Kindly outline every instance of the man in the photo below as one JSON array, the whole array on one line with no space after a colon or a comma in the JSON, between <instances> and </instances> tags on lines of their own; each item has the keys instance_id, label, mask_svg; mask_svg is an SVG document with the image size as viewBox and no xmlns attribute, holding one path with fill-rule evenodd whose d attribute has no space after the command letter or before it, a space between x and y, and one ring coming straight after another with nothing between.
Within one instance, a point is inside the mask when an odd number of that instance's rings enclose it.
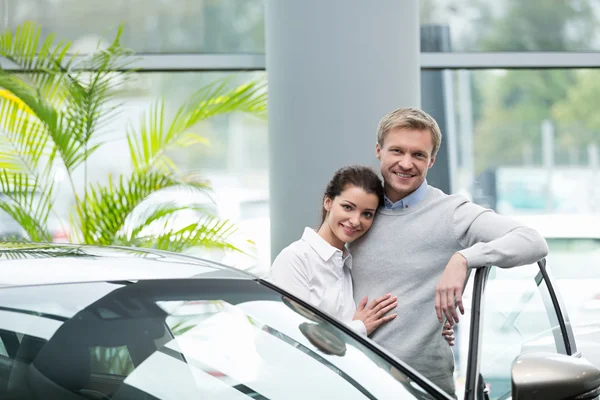
<instances>
[{"instance_id":1,"label":"man","mask_svg":"<svg viewBox=\"0 0 600 400\"><path fill-rule=\"evenodd\" d=\"M379 160L385 188L385 204L379 210L369 233L352 244L354 294L374 298L380 293L391 293L398 297L398 318L375 331L373 339L420 372L448 393L454 394L454 363L451 350L440 335L441 324L446 320L452 324L460 322L456 307L464 314L462 293L468 269L489 265L512 267L536 262L547 255L548 250L545 240L535 231L516 222L470 202L462 196L446 194L426 183L427 170L432 167L441 142L441 132L435 120L425 112L414 108L403 108L391 112L380 121L377 133L376 155Z\"/></svg>"}]
</instances>

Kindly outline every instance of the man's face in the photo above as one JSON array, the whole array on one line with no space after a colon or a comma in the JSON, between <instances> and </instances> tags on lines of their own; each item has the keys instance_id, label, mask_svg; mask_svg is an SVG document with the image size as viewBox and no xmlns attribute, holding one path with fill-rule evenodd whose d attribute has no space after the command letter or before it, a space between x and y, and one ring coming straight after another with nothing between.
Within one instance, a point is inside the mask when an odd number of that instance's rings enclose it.
<instances>
[{"instance_id":1,"label":"man's face","mask_svg":"<svg viewBox=\"0 0 600 400\"><path fill-rule=\"evenodd\" d=\"M393 203L405 197L417 189L425 179L428 169L432 167L434 163L432 134L427 130L418 130L399 128L388 131L385 135L382 146L376 144L376 153L380 163L381 172L385 185L386 195Z\"/></svg>"}]
</instances>

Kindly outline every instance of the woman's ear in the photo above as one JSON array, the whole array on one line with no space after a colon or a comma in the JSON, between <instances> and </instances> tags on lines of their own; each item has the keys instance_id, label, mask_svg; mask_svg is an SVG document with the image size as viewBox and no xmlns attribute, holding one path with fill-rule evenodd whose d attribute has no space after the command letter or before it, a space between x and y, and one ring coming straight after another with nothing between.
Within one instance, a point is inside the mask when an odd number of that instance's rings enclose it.
<instances>
[{"instance_id":1,"label":"woman's ear","mask_svg":"<svg viewBox=\"0 0 600 400\"><path fill-rule=\"evenodd\" d=\"M323 205L324 209L328 212L329 212L331 207L332 201L329 197L325 197Z\"/></svg>"}]
</instances>

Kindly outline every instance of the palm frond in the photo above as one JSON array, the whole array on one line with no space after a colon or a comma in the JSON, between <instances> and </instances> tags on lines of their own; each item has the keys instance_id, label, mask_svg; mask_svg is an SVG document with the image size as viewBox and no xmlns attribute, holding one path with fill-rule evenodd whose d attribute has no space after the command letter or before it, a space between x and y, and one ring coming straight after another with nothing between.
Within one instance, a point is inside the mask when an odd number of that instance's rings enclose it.
<instances>
[{"instance_id":1,"label":"palm frond","mask_svg":"<svg viewBox=\"0 0 600 400\"><path fill-rule=\"evenodd\" d=\"M17 28L14 33L9 30L0 35L0 55L18 65L23 72L20 76L21 80L37 90L39 94L55 105L59 104L61 95L65 92L61 89L63 71L68 70L74 59L74 55L69 56L70 42L61 41L57 43L53 34L47 35L45 39L41 42L41 26L33 23L27 22ZM0 69L0 73L7 73Z\"/></svg>"},{"instance_id":2,"label":"palm frond","mask_svg":"<svg viewBox=\"0 0 600 400\"><path fill-rule=\"evenodd\" d=\"M232 239L237 231L237 227L229 220L222 220L208 215L199 218L197 222L191 223L180 229L167 229L163 233L156 235L141 236L136 238L131 239L131 244L140 247L146 247L169 251L180 252L193 248L203 248L232 250L238 252L243 252L243 250L234 244Z\"/></svg>"},{"instance_id":3,"label":"palm frond","mask_svg":"<svg viewBox=\"0 0 600 400\"><path fill-rule=\"evenodd\" d=\"M188 98L178 110L168 128L165 123L165 112L163 99L158 101L141 118L140 129L137 133L132 127L128 131L127 136L130 152L134 167L137 171L146 171L169 162L166 154L171 148L192 142L203 143L207 140L200 135L188 130L201 121L220 115L235 112L243 112L258 116L265 116L267 103L266 83L262 81L255 81L230 89L228 79L217 81L205 86Z\"/></svg>"},{"instance_id":4,"label":"palm frond","mask_svg":"<svg viewBox=\"0 0 600 400\"><path fill-rule=\"evenodd\" d=\"M52 195L53 187L52 185L44 187L45 191L40 191L41 186L36 179L31 179L27 174L21 173L10 173L5 170L0 172L0 189L4 198L0 200L0 208L12 217L25 231L30 239L34 241L51 241L51 236L47 229L47 223L52 205Z\"/></svg>"},{"instance_id":5,"label":"palm frond","mask_svg":"<svg viewBox=\"0 0 600 400\"><path fill-rule=\"evenodd\" d=\"M60 71L61 68L67 68L72 59L67 57L70 46L70 42L61 41L55 44L55 35L51 34L47 35L43 42L41 40L41 26L31 22L26 22L16 28L15 33L7 29L0 37L0 56L16 64L24 71L29 71L33 73L32 78L44 79L53 72Z\"/></svg>"},{"instance_id":6,"label":"palm frond","mask_svg":"<svg viewBox=\"0 0 600 400\"><path fill-rule=\"evenodd\" d=\"M6 100L2 101L5 105L2 116L9 116L6 129L16 136L22 135L26 138L25 145L30 140L39 147L29 145L25 147L38 150L30 156L30 162L35 163L35 157L41 157L45 145L49 146L49 154L59 154L69 172L73 170L77 163L83 159L82 152L83 144L70 132L71 122L42 97L38 96L37 92L13 75L5 74L0 74L0 87L4 88L20 99L21 103L17 103ZM28 111L23 112L21 102L27 107ZM51 139L52 143L47 142Z\"/></svg>"},{"instance_id":7,"label":"palm frond","mask_svg":"<svg viewBox=\"0 0 600 400\"><path fill-rule=\"evenodd\" d=\"M133 60L130 55L134 54L128 49L121 46L120 41L123 31L123 25L118 30L112 43L105 49L98 49L88 57L83 59L78 67L84 70L76 74L71 72L67 74L71 96L72 104L70 104L69 111L78 118L73 118L82 122L81 131L75 133L83 140L87 140L96 127L102 116L116 110L117 106L105 107L119 93L118 88L124 84L134 70L127 68Z\"/></svg>"},{"instance_id":8,"label":"palm frond","mask_svg":"<svg viewBox=\"0 0 600 400\"><path fill-rule=\"evenodd\" d=\"M148 207L138 215L130 214L129 219L125 224L124 229L119 233L117 242L121 244L128 244L132 239L142 235L146 236L148 231L152 231L157 226L167 223L167 226L178 217L183 212L189 212L207 215L211 214L206 204L189 204L181 205L174 202L168 202Z\"/></svg>"},{"instance_id":9,"label":"palm frond","mask_svg":"<svg viewBox=\"0 0 600 400\"><path fill-rule=\"evenodd\" d=\"M4 167L12 170L17 169L21 170L24 169L32 173L37 170L38 165L47 149L48 140L49 136L43 124L38 120L30 109L17 97L10 92L5 90L0 92L0 130L2 130L4 144L9 148L4 151L1 157L8 164L12 164L12 167Z\"/></svg>"},{"instance_id":10,"label":"palm frond","mask_svg":"<svg viewBox=\"0 0 600 400\"><path fill-rule=\"evenodd\" d=\"M109 122L119 114L122 104L112 104L119 93L119 89L128 79L133 70L127 68L132 61L132 52L119 44L123 31L122 25L118 31L115 38L108 48L98 50L82 61L78 67L83 70L77 73L67 70L63 71L65 76L67 95L64 100L64 117L70 133L82 146L83 151L73 159L72 169L76 167L88 157L101 143L94 146L87 145L94 134L98 132L103 125Z\"/></svg>"},{"instance_id":11,"label":"palm frond","mask_svg":"<svg viewBox=\"0 0 600 400\"><path fill-rule=\"evenodd\" d=\"M90 185L87 191L85 199L85 209L80 217L85 228L83 234L85 243L97 243L107 245L113 243L117 238L118 233L121 232L129 216L142 201L155 192L166 188L179 187L195 190L204 191L207 187L205 183L198 181L188 180L183 177L170 176L153 172L145 173L133 172L131 176L126 178L121 174L117 182L110 177L107 185Z\"/></svg>"}]
</instances>

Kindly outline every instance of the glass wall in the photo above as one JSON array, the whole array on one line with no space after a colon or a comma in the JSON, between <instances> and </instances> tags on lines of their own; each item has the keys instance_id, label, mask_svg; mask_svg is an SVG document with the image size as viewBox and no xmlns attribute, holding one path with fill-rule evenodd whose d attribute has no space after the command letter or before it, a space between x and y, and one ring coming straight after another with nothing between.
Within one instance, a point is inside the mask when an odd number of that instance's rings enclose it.
<instances>
[{"instance_id":1,"label":"glass wall","mask_svg":"<svg viewBox=\"0 0 600 400\"><path fill-rule=\"evenodd\" d=\"M520 52L529 51L600 51L600 27L597 22L600 11L600 3L594 0L420 0L421 18L422 25L439 25L447 27L452 46L448 48L424 51L478 52L483 51L493 52L502 51Z\"/></svg>"},{"instance_id":2,"label":"glass wall","mask_svg":"<svg viewBox=\"0 0 600 400\"><path fill-rule=\"evenodd\" d=\"M484 202L501 213L512 215L567 214L594 214L600 211L598 185L600 126L594 104L600 96L600 70L567 70L542 69L538 70L509 70L453 71L452 78L455 88L456 142L458 165L455 190L473 195L477 201Z\"/></svg>"},{"instance_id":3,"label":"glass wall","mask_svg":"<svg viewBox=\"0 0 600 400\"><path fill-rule=\"evenodd\" d=\"M75 50L86 52L88 46L95 46L100 38L124 23L123 43L139 53L264 53L264 12L262 0L127 0L0 0L0 28L8 28L12 29L26 21L33 21L43 26L43 35L52 34L74 41Z\"/></svg>"},{"instance_id":4,"label":"glass wall","mask_svg":"<svg viewBox=\"0 0 600 400\"><path fill-rule=\"evenodd\" d=\"M600 123L594 112L595 101L600 95L600 73L594 69L544 69L447 70L443 74L451 81L432 96L444 95L449 101L454 133L445 137L453 142L455 169L452 191L465 194L476 202L535 225L548 236L557 217L575 231L584 229L575 216L588 219L600 213L598 184L600 163L599 136ZM26 21L41 23L43 36L52 33L75 42L73 50L85 53L95 48L99 37L112 38L119 24L124 23L123 43L141 54L163 55L169 71L169 56L174 54L241 53L265 53L264 0L126 0L0 0L0 29L13 29ZM599 3L593 0L420 0L423 51L457 52L453 56L461 57L461 52L580 52L600 50ZM259 270L266 273L269 264L268 159L266 122L239 115L231 115L196 127L210 141L208 146L198 145L178 152L174 157L187 168L201 171L212 183L219 214L240 224L257 245ZM218 77L233 74L240 83L266 73L200 72L199 66L187 72L141 72L134 81L133 89L124 99L124 112L108 129L111 155L125 151L124 133L127 122L135 124L139 115L158 96L165 96L167 109L174 110L183 96ZM125 157L117 157L109 164L100 161L94 172L98 177L128 169ZM171 69L179 68L174 60Z\"/></svg>"}]
</instances>

